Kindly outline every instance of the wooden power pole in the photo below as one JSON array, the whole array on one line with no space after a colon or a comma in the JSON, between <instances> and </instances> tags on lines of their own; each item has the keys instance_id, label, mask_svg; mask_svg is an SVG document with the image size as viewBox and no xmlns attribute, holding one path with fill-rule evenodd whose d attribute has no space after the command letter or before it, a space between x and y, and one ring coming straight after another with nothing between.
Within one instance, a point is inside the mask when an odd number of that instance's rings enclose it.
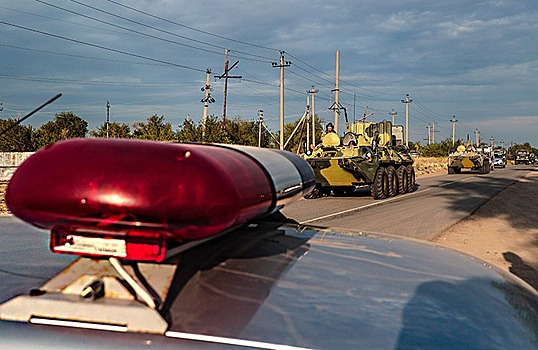
<instances>
[{"instance_id":1,"label":"wooden power pole","mask_svg":"<svg viewBox=\"0 0 538 350\"><path fill-rule=\"evenodd\" d=\"M229 73L234 67L236 67L239 62L240 61L236 61L230 68L229 65L229 49L225 49L225 69L223 74L217 77L217 78L221 79L224 78L225 80L224 92L223 109L223 115L222 128L224 129L226 128L225 123L226 119L227 103L227 97L228 79L239 79L243 77L241 76L230 76Z\"/></svg>"}]
</instances>

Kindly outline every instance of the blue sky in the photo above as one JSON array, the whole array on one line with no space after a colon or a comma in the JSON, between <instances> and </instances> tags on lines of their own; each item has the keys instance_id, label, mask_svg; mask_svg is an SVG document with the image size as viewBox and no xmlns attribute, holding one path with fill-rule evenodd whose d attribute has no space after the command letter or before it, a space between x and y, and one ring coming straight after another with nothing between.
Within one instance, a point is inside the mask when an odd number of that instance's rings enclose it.
<instances>
[{"instance_id":1,"label":"blue sky","mask_svg":"<svg viewBox=\"0 0 538 350\"><path fill-rule=\"evenodd\" d=\"M212 95L217 101L209 106L209 114L222 115L224 82L214 77L223 73L225 47L230 49L230 64L240 61L230 73L244 78L229 80L227 115L255 119L262 108L267 126L277 132L279 115L279 69L271 67L283 50L291 65L285 69L285 122L297 120L304 112L308 90L313 86L319 91L316 95L316 113L328 122L334 118L328 109L334 100L335 52L340 49L340 103L346 107L350 118L373 112L372 120L390 119L390 110L395 109L397 123L404 123L405 105L400 101L410 94L410 140L425 143L428 124L436 123L436 141L452 136L451 117L457 116L457 138L473 138L477 128L483 140L494 139L505 144L527 142L538 148L538 5L535 0L509 1L455 1L436 2L421 0L377 1L365 0L315 1L251 1L97 0L85 7L83 0L3 0L0 6L0 98L4 108L0 118L20 117L60 91L63 97L27 121L36 127L50 120L58 111L72 111L89 122L92 129L104 123L106 116L106 102L110 100L110 120L131 124L155 114L162 115L176 127L189 115L196 121L201 119L203 109L201 88L205 83L205 70L212 69Z\"/></svg>"}]
</instances>

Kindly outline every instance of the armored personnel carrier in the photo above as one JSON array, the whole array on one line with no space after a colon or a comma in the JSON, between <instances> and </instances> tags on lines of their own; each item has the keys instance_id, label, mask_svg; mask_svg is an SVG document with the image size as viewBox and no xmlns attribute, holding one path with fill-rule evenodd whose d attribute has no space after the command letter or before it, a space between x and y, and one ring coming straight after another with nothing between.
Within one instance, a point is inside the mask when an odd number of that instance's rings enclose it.
<instances>
[{"instance_id":1,"label":"armored personnel carrier","mask_svg":"<svg viewBox=\"0 0 538 350\"><path fill-rule=\"evenodd\" d=\"M491 169L491 165L489 157L485 154L476 150L472 144L469 143L465 145L459 145L455 152L451 153L448 158L448 174L461 173L461 169L478 170L480 174L487 174Z\"/></svg>"},{"instance_id":2,"label":"armored personnel carrier","mask_svg":"<svg viewBox=\"0 0 538 350\"><path fill-rule=\"evenodd\" d=\"M390 121L381 122L355 122L341 138L334 132L326 133L322 139L322 143L310 154L304 157L314 170L316 186L308 198L312 198L333 192L336 195L353 192L359 186L369 186L371 194L374 199L381 199L416 190L415 173L413 166L413 158L409 155L407 147L402 144L393 133L393 129L397 131L402 129L398 127L393 127Z\"/></svg>"}]
</instances>

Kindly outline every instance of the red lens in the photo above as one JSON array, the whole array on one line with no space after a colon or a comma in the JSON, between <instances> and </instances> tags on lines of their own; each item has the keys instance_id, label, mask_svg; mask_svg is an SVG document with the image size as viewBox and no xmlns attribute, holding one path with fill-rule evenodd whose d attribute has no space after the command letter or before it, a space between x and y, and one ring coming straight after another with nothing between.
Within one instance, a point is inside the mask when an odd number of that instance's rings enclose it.
<instances>
[{"instance_id":1,"label":"red lens","mask_svg":"<svg viewBox=\"0 0 538 350\"><path fill-rule=\"evenodd\" d=\"M27 159L18 169L10 181L6 194L6 202L14 215L37 226L50 229L58 224L99 228L112 231L127 227L166 232L168 237L180 242L198 239L221 233L254 218L268 214L275 206L272 183L263 168L248 156L233 150L212 145L164 143L136 140L77 139L55 143L46 147Z\"/></svg>"}]
</instances>

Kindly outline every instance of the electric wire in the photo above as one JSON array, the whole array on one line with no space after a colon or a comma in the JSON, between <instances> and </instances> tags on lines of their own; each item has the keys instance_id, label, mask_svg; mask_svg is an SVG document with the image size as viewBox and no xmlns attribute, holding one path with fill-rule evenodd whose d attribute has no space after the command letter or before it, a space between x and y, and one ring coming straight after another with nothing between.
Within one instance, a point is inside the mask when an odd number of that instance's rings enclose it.
<instances>
[{"instance_id":1,"label":"electric wire","mask_svg":"<svg viewBox=\"0 0 538 350\"><path fill-rule=\"evenodd\" d=\"M67 0L77 4L108 15L117 18L151 29L187 40L215 48L219 48L225 50L226 48L222 46L213 44L199 40L187 37L182 35L158 28L154 26L148 25L138 21L133 20L123 16L118 15L78 1L76 0ZM178 44L204 51L206 51L220 55L222 53L200 48L194 46L181 43ZM249 55L255 57L269 60L271 59L260 55L250 54L245 52L234 50L237 53L245 55ZM42 3L49 4L41 0L33 0ZM165 39L152 36L151 37L161 40L167 40ZM254 60L248 57L242 57L245 59ZM142 35L150 35L142 33ZM266 62L265 60L260 62ZM51 5L55 7L57 6Z\"/></svg>"},{"instance_id":2,"label":"electric wire","mask_svg":"<svg viewBox=\"0 0 538 350\"><path fill-rule=\"evenodd\" d=\"M104 0L114 4L128 9L147 16L164 21L168 23L172 24L197 32L222 39L241 44L255 47L272 51L281 51L277 49L272 48L235 39L212 33L191 27L174 21L169 20L159 16L154 15L144 11L126 5L113 0Z\"/></svg>"},{"instance_id":3,"label":"electric wire","mask_svg":"<svg viewBox=\"0 0 538 350\"><path fill-rule=\"evenodd\" d=\"M139 65L150 65L155 66L168 67L168 65L163 64L159 63L139 62L122 60L105 58L71 54L60 52L56 52L44 50L30 48L4 44L0 44L0 46L5 47L21 50L24 50L34 52L43 53L68 57L88 59L102 61L121 63L125 63Z\"/></svg>"},{"instance_id":4,"label":"electric wire","mask_svg":"<svg viewBox=\"0 0 538 350\"><path fill-rule=\"evenodd\" d=\"M115 24L105 21L74 11L51 4L41 0L33 0L39 3L76 15L94 21L126 31L142 36L178 45L184 46L189 48L219 55L221 54L220 52L198 47L191 45L159 37L119 25ZM159 30L155 28L138 22L134 22L136 23L156 30ZM95 8L88 5L83 5L93 9ZM174 35L174 34L166 31L162 31L166 33ZM182 36L176 35L184 39L189 39ZM124 19L124 18L120 16L114 15L115 16ZM79 3L75 1L69 0L77 3ZM188 40L197 41L192 39Z\"/></svg>"},{"instance_id":5,"label":"electric wire","mask_svg":"<svg viewBox=\"0 0 538 350\"><path fill-rule=\"evenodd\" d=\"M129 56L151 61L160 63L175 67L182 68L205 73L205 69L201 69L187 66L185 65L174 63L159 59L149 57L137 54L111 48L100 45L87 42L51 33L46 32L39 30L3 21L0 21L0 24L2 24L32 32L76 43L112 52Z\"/></svg>"}]
</instances>

